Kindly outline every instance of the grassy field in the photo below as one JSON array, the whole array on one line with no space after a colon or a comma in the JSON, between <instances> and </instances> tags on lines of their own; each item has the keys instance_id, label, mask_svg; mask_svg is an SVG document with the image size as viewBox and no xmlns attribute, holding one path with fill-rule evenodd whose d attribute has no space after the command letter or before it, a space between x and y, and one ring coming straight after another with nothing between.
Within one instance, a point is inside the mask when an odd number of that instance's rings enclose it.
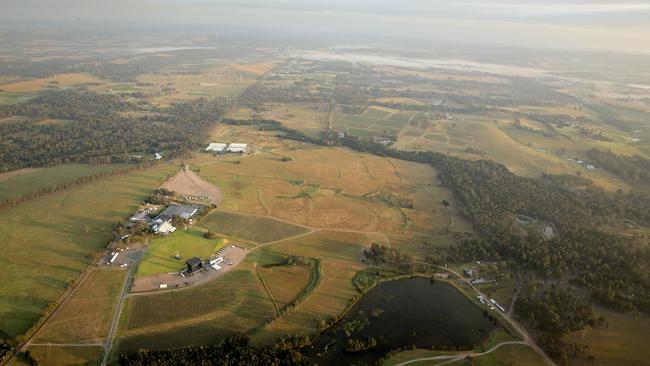
<instances>
[{"instance_id":1,"label":"grassy field","mask_svg":"<svg viewBox=\"0 0 650 366\"><path fill-rule=\"evenodd\" d=\"M125 270L103 268L93 270L89 276L50 320L46 324L35 339L35 343L71 343L100 340L107 336L112 315L126 275Z\"/></svg>"},{"instance_id":2,"label":"grassy field","mask_svg":"<svg viewBox=\"0 0 650 366\"><path fill-rule=\"evenodd\" d=\"M229 157L218 161L210 156L202 155L194 162L201 176L220 187L225 195L220 207L229 210L271 216L299 224L314 227L390 233L409 235L416 233L435 235L454 227L462 230L467 228L457 210L451 192L440 186L436 171L429 166L354 152L343 148L322 148L279 139L271 132L261 132L253 129L229 126L219 126L215 131L213 140L241 139L264 149L253 155L241 157ZM369 196L380 191L414 202L414 209L400 207ZM450 212L441 203L445 199L452 203ZM281 161L282 156L289 161Z\"/></svg>"},{"instance_id":3,"label":"grassy field","mask_svg":"<svg viewBox=\"0 0 650 366\"><path fill-rule=\"evenodd\" d=\"M587 329L574 334L573 339L579 343L589 345L591 354L595 357L595 363L587 360L580 360L574 364L579 365L650 365L650 358L648 358L648 338L650 334L650 318L644 314L637 318L628 314L622 314L602 309L597 310L606 317L609 324L607 328L597 329Z\"/></svg>"},{"instance_id":4,"label":"grassy field","mask_svg":"<svg viewBox=\"0 0 650 366\"><path fill-rule=\"evenodd\" d=\"M12 83L4 84L0 85L0 90L11 93L33 93L43 91L49 89L56 89L66 87L75 86L87 83L94 83L99 82L102 80L90 75L77 73L63 73L44 78L40 78L29 80L20 81Z\"/></svg>"},{"instance_id":5,"label":"grassy field","mask_svg":"<svg viewBox=\"0 0 650 366\"><path fill-rule=\"evenodd\" d=\"M203 231L196 229L183 230L179 228L173 234L163 237L156 237L151 239L142 259L138 265L135 275L136 278L151 275L178 271L184 267L184 259L190 258L196 256L200 258L206 258L212 253L224 246L227 242L223 239L207 239L203 237ZM175 258L177 251L183 259L179 261Z\"/></svg>"},{"instance_id":6,"label":"grassy field","mask_svg":"<svg viewBox=\"0 0 650 366\"><path fill-rule=\"evenodd\" d=\"M260 256L256 259L257 263L256 269L259 274L264 280L270 293L280 309L291 303L309 283L312 269L309 263L299 264L290 264L286 265L282 264L287 257L266 251L262 251Z\"/></svg>"},{"instance_id":7,"label":"grassy field","mask_svg":"<svg viewBox=\"0 0 650 366\"><path fill-rule=\"evenodd\" d=\"M308 229L269 218L234 213L222 211L215 211L210 214L201 220L200 226L209 230L226 235L231 237L258 242L267 242L279 240L301 234L306 233Z\"/></svg>"},{"instance_id":8,"label":"grassy field","mask_svg":"<svg viewBox=\"0 0 650 366\"><path fill-rule=\"evenodd\" d=\"M99 346L77 347L45 346L30 346L28 349L39 365L47 366L88 365L100 365L104 351L103 347Z\"/></svg>"},{"instance_id":9,"label":"grassy field","mask_svg":"<svg viewBox=\"0 0 650 366\"><path fill-rule=\"evenodd\" d=\"M134 350L143 347L156 349L217 342L233 332L245 332L263 323L274 316L275 311L272 303L255 273L250 262L245 261L236 269L210 282L184 290L155 294L129 297L119 327L119 351Z\"/></svg>"},{"instance_id":10,"label":"grassy field","mask_svg":"<svg viewBox=\"0 0 650 366\"><path fill-rule=\"evenodd\" d=\"M270 111L262 116L265 118L273 119L281 122L288 127L295 129L312 136L316 136L321 132L327 129L329 122L329 116L327 104L309 104L287 103L288 104L270 105L266 106Z\"/></svg>"},{"instance_id":11,"label":"grassy field","mask_svg":"<svg viewBox=\"0 0 650 366\"><path fill-rule=\"evenodd\" d=\"M115 177L71 190L50 195L41 199L3 210L0 216L0 235L3 245L3 254L0 269L0 279L4 284L0 289L0 329L13 336L24 333L39 317L43 309L61 295L67 287L69 281L75 279L83 267L89 264L93 255L103 248L110 236L112 224L129 216L136 207L151 191L161 184L167 174L174 172L178 167L170 165L161 165L149 169Z\"/></svg>"},{"instance_id":12,"label":"grassy field","mask_svg":"<svg viewBox=\"0 0 650 366\"><path fill-rule=\"evenodd\" d=\"M408 125L411 118L415 113L411 112L401 112L398 110L380 107L370 107L360 114L352 114L335 111L333 118L333 126L336 130L348 133L355 136L362 137L383 136L392 132L398 132Z\"/></svg>"},{"instance_id":13,"label":"grassy field","mask_svg":"<svg viewBox=\"0 0 650 366\"><path fill-rule=\"evenodd\" d=\"M541 366L545 365L541 357L533 350L529 347L524 345L505 345L491 353L486 355L471 357L471 360L462 360L450 363L444 363L451 365L469 365L492 366ZM383 362L381 366L392 366L412 359L432 357L434 356L452 354L443 352L417 349L402 352ZM422 361L409 364L419 366L437 365L444 361L439 360L435 361Z\"/></svg>"},{"instance_id":14,"label":"grassy field","mask_svg":"<svg viewBox=\"0 0 650 366\"><path fill-rule=\"evenodd\" d=\"M286 334L309 335L318 329L321 320L326 321L338 315L349 305L351 300L358 292L352 284L352 278L363 266L358 260L364 244L368 244L372 239L362 234L331 232L318 232L304 237L272 245L274 252L322 259L322 277L321 282L311 294L293 311L252 334L252 341L258 344L269 343Z\"/></svg>"},{"instance_id":15,"label":"grassy field","mask_svg":"<svg viewBox=\"0 0 650 366\"><path fill-rule=\"evenodd\" d=\"M0 201L13 197L17 197L46 188L55 186L62 183L72 181L77 178L92 175L97 173L110 171L119 168L125 167L125 165L98 165L76 164L70 164L44 168L23 170L24 172L19 171L3 173L0 174Z\"/></svg>"}]
</instances>

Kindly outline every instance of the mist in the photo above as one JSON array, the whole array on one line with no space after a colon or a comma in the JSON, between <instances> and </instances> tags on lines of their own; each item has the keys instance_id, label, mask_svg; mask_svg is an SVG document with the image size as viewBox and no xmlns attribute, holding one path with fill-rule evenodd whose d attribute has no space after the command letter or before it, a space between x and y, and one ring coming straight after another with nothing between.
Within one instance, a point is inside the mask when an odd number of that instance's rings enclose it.
<instances>
[{"instance_id":1,"label":"mist","mask_svg":"<svg viewBox=\"0 0 650 366\"><path fill-rule=\"evenodd\" d=\"M254 0L250 1L164 0L101 1L68 0L54 1L32 0L2 0L0 20L6 26L41 27L69 27L81 30L103 27L123 27L154 28L172 32L199 27L205 30L233 27L259 33L272 32L288 37L314 36L347 38L351 40L361 37L376 42L394 39L456 42L485 45L584 50L612 50L633 53L650 53L650 3L634 0L622 2L593 0L545 1L530 0L520 1L435 0L379 1L360 0L346 1L318 1L302 2L294 0L278 1Z\"/></svg>"}]
</instances>

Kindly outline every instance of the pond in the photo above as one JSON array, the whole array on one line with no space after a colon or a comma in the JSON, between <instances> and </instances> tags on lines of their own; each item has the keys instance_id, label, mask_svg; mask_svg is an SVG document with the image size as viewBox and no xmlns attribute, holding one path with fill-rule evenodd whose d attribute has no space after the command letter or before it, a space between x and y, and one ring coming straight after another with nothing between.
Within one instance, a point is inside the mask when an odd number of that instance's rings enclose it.
<instances>
[{"instance_id":1,"label":"pond","mask_svg":"<svg viewBox=\"0 0 650 366\"><path fill-rule=\"evenodd\" d=\"M479 344L485 340L491 331L498 326L492 314L488 314L472 302L450 284L440 281L432 282L429 278L417 277L408 279L385 282L371 289L353 306L345 317L334 327L323 332L307 355L316 363L322 365L372 364L392 350L415 346L419 348L429 349L433 346L445 346L464 347Z\"/></svg>"}]
</instances>

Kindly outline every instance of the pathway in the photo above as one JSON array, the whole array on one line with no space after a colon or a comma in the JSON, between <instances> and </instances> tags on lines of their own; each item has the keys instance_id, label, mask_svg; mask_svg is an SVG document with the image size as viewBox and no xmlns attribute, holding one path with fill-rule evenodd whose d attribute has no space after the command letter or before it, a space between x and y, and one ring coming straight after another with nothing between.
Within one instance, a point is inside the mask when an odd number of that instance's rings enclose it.
<instances>
[{"instance_id":1,"label":"pathway","mask_svg":"<svg viewBox=\"0 0 650 366\"><path fill-rule=\"evenodd\" d=\"M476 357L485 355L493 352L499 348L506 345L529 345L524 341L508 341L506 342L502 342L498 344L486 351L482 352L468 352L458 353L451 355L443 355L428 357L419 358L406 361L395 365L396 366L404 366L413 363L425 361L446 360L448 361L438 365L440 365L453 362L464 359L468 357Z\"/></svg>"},{"instance_id":2,"label":"pathway","mask_svg":"<svg viewBox=\"0 0 650 366\"><path fill-rule=\"evenodd\" d=\"M110 330L106 341L104 355L101 365L106 366L109 359L110 352L112 347L114 334L123 306L124 301L128 293L128 288L132 278L135 270L142 256L142 251L137 254L136 260L132 263L128 273L121 293L120 298L115 309L111 323Z\"/></svg>"}]
</instances>

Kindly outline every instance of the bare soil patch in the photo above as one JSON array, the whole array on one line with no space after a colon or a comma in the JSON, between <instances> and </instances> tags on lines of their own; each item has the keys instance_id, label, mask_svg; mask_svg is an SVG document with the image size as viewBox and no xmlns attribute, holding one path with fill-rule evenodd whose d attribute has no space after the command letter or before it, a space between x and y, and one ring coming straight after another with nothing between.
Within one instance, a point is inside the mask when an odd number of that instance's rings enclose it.
<instances>
[{"instance_id":1,"label":"bare soil patch","mask_svg":"<svg viewBox=\"0 0 650 366\"><path fill-rule=\"evenodd\" d=\"M204 196L210 198L211 203L218 205L222 198L222 192L218 187L202 179L199 175L188 169L184 168L162 185L162 188L168 189L184 195L195 196Z\"/></svg>"}]
</instances>

